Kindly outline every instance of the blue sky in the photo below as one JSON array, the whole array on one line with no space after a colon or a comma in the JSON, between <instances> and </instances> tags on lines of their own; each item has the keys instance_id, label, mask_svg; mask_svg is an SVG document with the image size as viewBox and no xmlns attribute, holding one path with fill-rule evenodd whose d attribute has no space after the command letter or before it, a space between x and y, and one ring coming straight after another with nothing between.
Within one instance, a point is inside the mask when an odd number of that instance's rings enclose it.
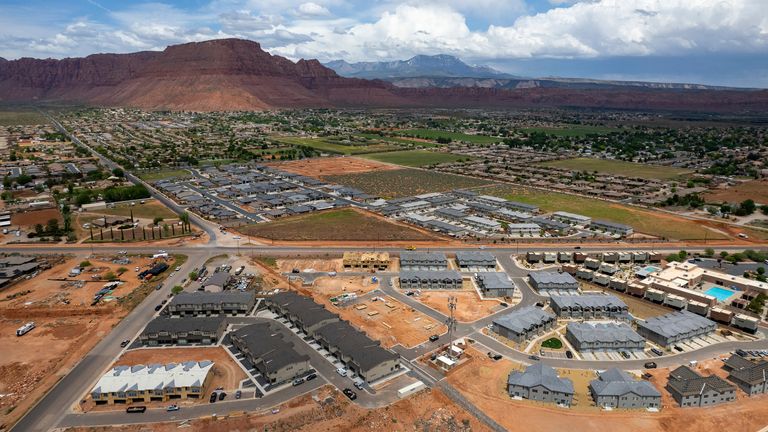
<instances>
[{"instance_id":1,"label":"blue sky","mask_svg":"<svg viewBox=\"0 0 768 432\"><path fill-rule=\"evenodd\" d=\"M472 64L488 64L505 71L531 77L552 76L685 82L768 88L768 0L310 0L159 0L143 2L103 0L3 0L0 4L0 56L10 59L22 57L72 57L104 52L129 52L161 49L170 44L236 36L257 41L271 53L297 59L364 61L405 59L417 54L453 54Z\"/></svg>"}]
</instances>

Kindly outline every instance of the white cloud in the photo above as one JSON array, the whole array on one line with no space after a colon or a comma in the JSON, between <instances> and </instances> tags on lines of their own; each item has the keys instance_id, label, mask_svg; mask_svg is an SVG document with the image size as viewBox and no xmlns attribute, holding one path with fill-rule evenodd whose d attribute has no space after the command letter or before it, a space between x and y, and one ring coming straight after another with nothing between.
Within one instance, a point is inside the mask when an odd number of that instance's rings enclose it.
<instances>
[{"instance_id":1,"label":"white cloud","mask_svg":"<svg viewBox=\"0 0 768 432\"><path fill-rule=\"evenodd\" d=\"M325 7L313 2L307 2L299 5L295 12L299 15L306 17L322 17L330 15L330 11Z\"/></svg>"}]
</instances>

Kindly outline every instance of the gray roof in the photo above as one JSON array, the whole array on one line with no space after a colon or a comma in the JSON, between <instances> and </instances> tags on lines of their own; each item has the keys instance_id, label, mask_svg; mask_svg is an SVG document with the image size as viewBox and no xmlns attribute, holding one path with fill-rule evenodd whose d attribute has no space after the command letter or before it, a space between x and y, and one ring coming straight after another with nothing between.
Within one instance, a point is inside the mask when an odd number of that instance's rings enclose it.
<instances>
[{"instance_id":1,"label":"gray roof","mask_svg":"<svg viewBox=\"0 0 768 432\"><path fill-rule=\"evenodd\" d=\"M631 226L623 224L602 220L593 220L591 224L606 227L622 230L627 230L625 231L634 230Z\"/></svg>"},{"instance_id":2,"label":"gray roof","mask_svg":"<svg viewBox=\"0 0 768 432\"><path fill-rule=\"evenodd\" d=\"M745 361L749 363L749 365L745 364L738 368L730 372L730 379L752 384L755 385L768 381L768 361L762 361L758 363L752 363L745 359Z\"/></svg>"},{"instance_id":3,"label":"gray roof","mask_svg":"<svg viewBox=\"0 0 768 432\"><path fill-rule=\"evenodd\" d=\"M534 327L555 319L554 315L535 306L527 306L505 315L504 315L493 320L493 324L509 329L518 333L522 333Z\"/></svg>"},{"instance_id":4,"label":"gray roof","mask_svg":"<svg viewBox=\"0 0 768 432\"><path fill-rule=\"evenodd\" d=\"M462 280L462 275L458 271L452 270L447 270L433 271L423 270L409 271L405 270L400 272L400 279L413 280L413 279L428 280Z\"/></svg>"},{"instance_id":5,"label":"gray roof","mask_svg":"<svg viewBox=\"0 0 768 432\"><path fill-rule=\"evenodd\" d=\"M380 342L370 339L362 332L358 330L345 321L341 321L325 325L316 331L316 336L321 337L326 340L332 345L337 347L343 355L351 358L353 362L360 366L364 370L369 370L386 361L390 361L399 358L397 354L381 347Z\"/></svg>"},{"instance_id":6,"label":"gray roof","mask_svg":"<svg viewBox=\"0 0 768 432\"><path fill-rule=\"evenodd\" d=\"M532 272L527 275L534 281L539 284L578 284L578 281L572 276L568 273L562 272L563 273L557 272L544 271L542 272Z\"/></svg>"},{"instance_id":7,"label":"gray roof","mask_svg":"<svg viewBox=\"0 0 768 432\"><path fill-rule=\"evenodd\" d=\"M218 331L224 321L224 318L210 317L180 318L162 317L157 317L148 323L142 334L152 334L162 332L174 333L185 332L205 332L214 333Z\"/></svg>"},{"instance_id":8,"label":"gray roof","mask_svg":"<svg viewBox=\"0 0 768 432\"><path fill-rule=\"evenodd\" d=\"M310 360L309 356L297 352L293 344L286 333L288 330L280 325L268 323L258 323L243 327L231 333L231 337L242 341L247 348L254 357L263 361L264 366L267 371L276 371L291 364Z\"/></svg>"},{"instance_id":9,"label":"gray roof","mask_svg":"<svg viewBox=\"0 0 768 432\"><path fill-rule=\"evenodd\" d=\"M674 337L682 333L687 333L693 331L703 330L707 328L716 328L716 324L712 321L706 318L685 310L650 318L644 321L641 320L637 322L638 327L642 327L652 332L665 337L670 338Z\"/></svg>"},{"instance_id":10,"label":"gray roof","mask_svg":"<svg viewBox=\"0 0 768 432\"><path fill-rule=\"evenodd\" d=\"M668 386L672 388L682 395L699 395L711 389L720 393L728 391L735 391L735 387L716 375L704 376L700 375L686 366L680 366L669 374Z\"/></svg>"},{"instance_id":11,"label":"gray roof","mask_svg":"<svg viewBox=\"0 0 768 432\"><path fill-rule=\"evenodd\" d=\"M527 367L524 372L514 371L509 374L508 379L508 384L529 388L541 386L551 391L568 394L574 394L574 388L571 380L566 378L560 378L552 367L540 363L536 363Z\"/></svg>"},{"instance_id":12,"label":"gray roof","mask_svg":"<svg viewBox=\"0 0 768 432\"><path fill-rule=\"evenodd\" d=\"M429 252L407 251L400 252L401 265L427 265L436 262L447 265L447 260L445 254L441 252Z\"/></svg>"},{"instance_id":13,"label":"gray roof","mask_svg":"<svg viewBox=\"0 0 768 432\"><path fill-rule=\"evenodd\" d=\"M323 306L306 297L292 291L281 292L269 298L268 302L279 304L288 311L288 313L294 315L306 326L311 326L326 320L338 319L339 316L329 311Z\"/></svg>"},{"instance_id":14,"label":"gray roof","mask_svg":"<svg viewBox=\"0 0 768 432\"><path fill-rule=\"evenodd\" d=\"M228 272L220 271L222 272L217 272L212 274L205 282L200 285L207 286L211 285L216 286L223 288L229 280L231 276Z\"/></svg>"},{"instance_id":15,"label":"gray roof","mask_svg":"<svg viewBox=\"0 0 768 432\"><path fill-rule=\"evenodd\" d=\"M515 284L510 279L506 273L500 272L483 272L477 274L476 278L481 282L483 289L511 289L515 288Z\"/></svg>"},{"instance_id":16,"label":"gray roof","mask_svg":"<svg viewBox=\"0 0 768 432\"><path fill-rule=\"evenodd\" d=\"M567 324L567 332L573 335L578 341L590 343L599 342L611 343L612 342L630 342L643 343L646 341L627 324L609 323L597 323L573 322Z\"/></svg>"},{"instance_id":17,"label":"gray roof","mask_svg":"<svg viewBox=\"0 0 768 432\"><path fill-rule=\"evenodd\" d=\"M243 292L227 291L215 293L195 291L197 292L183 292L178 294L173 297L170 303L171 305L190 304L194 304L198 305L207 304L234 303L249 304L254 302L255 294L251 292Z\"/></svg>"},{"instance_id":18,"label":"gray roof","mask_svg":"<svg viewBox=\"0 0 768 432\"><path fill-rule=\"evenodd\" d=\"M633 379L625 372L616 368L611 368L599 374L598 379L591 381L589 385L595 395L602 396L614 396L619 397L629 393L633 393L643 397L661 397L661 393L652 385L646 381L640 381Z\"/></svg>"},{"instance_id":19,"label":"gray roof","mask_svg":"<svg viewBox=\"0 0 768 432\"><path fill-rule=\"evenodd\" d=\"M13 255L9 256L0 258L0 266L17 266L35 261L37 259L33 256Z\"/></svg>"},{"instance_id":20,"label":"gray roof","mask_svg":"<svg viewBox=\"0 0 768 432\"><path fill-rule=\"evenodd\" d=\"M574 295L566 296L554 295L550 296L550 301L561 308L590 308L594 309L613 308L625 309L627 306L623 301L613 295L597 294L583 294L581 295Z\"/></svg>"},{"instance_id":21,"label":"gray roof","mask_svg":"<svg viewBox=\"0 0 768 432\"><path fill-rule=\"evenodd\" d=\"M493 254L489 252L479 251L456 251L456 260L460 266L472 266L477 264L488 265L496 265L496 259Z\"/></svg>"}]
</instances>

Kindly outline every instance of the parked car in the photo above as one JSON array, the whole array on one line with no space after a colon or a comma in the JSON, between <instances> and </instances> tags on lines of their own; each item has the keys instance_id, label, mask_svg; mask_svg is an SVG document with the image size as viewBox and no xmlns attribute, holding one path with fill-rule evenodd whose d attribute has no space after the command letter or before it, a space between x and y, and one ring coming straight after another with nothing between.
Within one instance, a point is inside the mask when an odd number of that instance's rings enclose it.
<instances>
[{"instance_id":1,"label":"parked car","mask_svg":"<svg viewBox=\"0 0 768 432\"><path fill-rule=\"evenodd\" d=\"M162 304L158 304L157 306L156 304L155 311L159 311L161 310L163 306Z\"/></svg>"},{"instance_id":2,"label":"parked car","mask_svg":"<svg viewBox=\"0 0 768 432\"><path fill-rule=\"evenodd\" d=\"M133 407L129 407L126 409L126 413L143 413L147 410L146 406L131 406Z\"/></svg>"},{"instance_id":3,"label":"parked car","mask_svg":"<svg viewBox=\"0 0 768 432\"><path fill-rule=\"evenodd\" d=\"M209 402L211 403L215 403L217 399L217 393L215 392L211 393L211 394Z\"/></svg>"},{"instance_id":4,"label":"parked car","mask_svg":"<svg viewBox=\"0 0 768 432\"><path fill-rule=\"evenodd\" d=\"M180 410L179 406L175 404L168 406L166 409L167 412L176 411Z\"/></svg>"},{"instance_id":5,"label":"parked car","mask_svg":"<svg viewBox=\"0 0 768 432\"><path fill-rule=\"evenodd\" d=\"M241 390L237 390L235 394L235 398L238 399L240 399L242 396L242 392Z\"/></svg>"},{"instance_id":6,"label":"parked car","mask_svg":"<svg viewBox=\"0 0 768 432\"><path fill-rule=\"evenodd\" d=\"M308 381L312 380L318 377L316 373L311 373L305 377L305 380Z\"/></svg>"},{"instance_id":7,"label":"parked car","mask_svg":"<svg viewBox=\"0 0 768 432\"><path fill-rule=\"evenodd\" d=\"M643 373L641 376L642 378L647 380L652 378L652 375L648 373Z\"/></svg>"},{"instance_id":8,"label":"parked car","mask_svg":"<svg viewBox=\"0 0 768 432\"><path fill-rule=\"evenodd\" d=\"M294 380L292 384L293 386L297 386L302 384L305 382L305 378L298 378Z\"/></svg>"},{"instance_id":9,"label":"parked car","mask_svg":"<svg viewBox=\"0 0 768 432\"><path fill-rule=\"evenodd\" d=\"M623 358L628 359L630 358L629 352L628 354L626 351L620 351L620 354Z\"/></svg>"},{"instance_id":10,"label":"parked car","mask_svg":"<svg viewBox=\"0 0 768 432\"><path fill-rule=\"evenodd\" d=\"M683 352L684 350L679 346L675 345L673 348L677 351L679 352Z\"/></svg>"},{"instance_id":11,"label":"parked car","mask_svg":"<svg viewBox=\"0 0 768 432\"><path fill-rule=\"evenodd\" d=\"M221 401L225 399L227 395L225 392L220 392L218 396L218 400Z\"/></svg>"},{"instance_id":12,"label":"parked car","mask_svg":"<svg viewBox=\"0 0 768 432\"><path fill-rule=\"evenodd\" d=\"M434 342L438 340L440 335L434 334L430 336L429 339L430 342Z\"/></svg>"},{"instance_id":13,"label":"parked car","mask_svg":"<svg viewBox=\"0 0 768 432\"><path fill-rule=\"evenodd\" d=\"M565 353L565 354L568 359L572 359L574 357L573 353L569 350L568 349Z\"/></svg>"},{"instance_id":14,"label":"parked car","mask_svg":"<svg viewBox=\"0 0 768 432\"><path fill-rule=\"evenodd\" d=\"M529 358L531 360L537 361L541 358L535 355L530 355Z\"/></svg>"},{"instance_id":15,"label":"parked car","mask_svg":"<svg viewBox=\"0 0 768 432\"><path fill-rule=\"evenodd\" d=\"M343 377L347 375L347 370L344 368L340 368L336 369L336 371L339 375Z\"/></svg>"},{"instance_id":16,"label":"parked car","mask_svg":"<svg viewBox=\"0 0 768 432\"><path fill-rule=\"evenodd\" d=\"M343 393L351 400L353 400L357 399L357 397L356 393L352 390L348 388L344 388L346 389L343 389Z\"/></svg>"},{"instance_id":17,"label":"parked car","mask_svg":"<svg viewBox=\"0 0 768 432\"><path fill-rule=\"evenodd\" d=\"M500 305L505 308L510 306L509 305L509 304L505 302L500 302Z\"/></svg>"},{"instance_id":18,"label":"parked car","mask_svg":"<svg viewBox=\"0 0 768 432\"><path fill-rule=\"evenodd\" d=\"M651 352L652 352L658 356L662 356L663 354L664 353L660 350L656 348L651 348Z\"/></svg>"},{"instance_id":19,"label":"parked car","mask_svg":"<svg viewBox=\"0 0 768 432\"><path fill-rule=\"evenodd\" d=\"M130 340L126 339L127 340L123 340L120 344L120 347L123 348L129 345L130 344Z\"/></svg>"},{"instance_id":20,"label":"parked car","mask_svg":"<svg viewBox=\"0 0 768 432\"><path fill-rule=\"evenodd\" d=\"M362 390L363 388L363 383L360 381L356 381L354 384L354 385L357 389Z\"/></svg>"},{"instance_id":21,"label":"parked car","mask_svg":"<svg viewBox=\"0 0 768 432\"><path fill-rule=\"evenodd\" d=\"M645 368L648 369L653 369L657 367L657 364L654 362L646 362L644 365Z\"/></svg>"}]
</instances>

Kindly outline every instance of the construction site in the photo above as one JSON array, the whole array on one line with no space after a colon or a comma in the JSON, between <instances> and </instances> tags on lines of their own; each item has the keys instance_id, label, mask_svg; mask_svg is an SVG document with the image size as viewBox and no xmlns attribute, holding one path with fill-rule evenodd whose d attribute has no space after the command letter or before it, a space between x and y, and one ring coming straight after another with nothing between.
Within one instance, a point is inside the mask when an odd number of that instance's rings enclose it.
<instances>
[{"instance_id":1,"label":"construction site","mask_svg":"<svg viewBox=\"0 0 768 432\"><path fill-rule=\"evenodd\" d=\"M15 417L22 414L59 379L61 373L68 370L76 363L124 317L143 296L141 288L149 285L138 279L136 268L144 270L150 267L153 261L147 257L129 256L90 256L81 254L54 257L45 260L52 267L30 275L0 292L0 352L14 352L13 356L0 356L0 424L11 423ZM21 337L16 336L17 329L29 322L34 323L34 329Z\"/></svg>"}]
</instances>

